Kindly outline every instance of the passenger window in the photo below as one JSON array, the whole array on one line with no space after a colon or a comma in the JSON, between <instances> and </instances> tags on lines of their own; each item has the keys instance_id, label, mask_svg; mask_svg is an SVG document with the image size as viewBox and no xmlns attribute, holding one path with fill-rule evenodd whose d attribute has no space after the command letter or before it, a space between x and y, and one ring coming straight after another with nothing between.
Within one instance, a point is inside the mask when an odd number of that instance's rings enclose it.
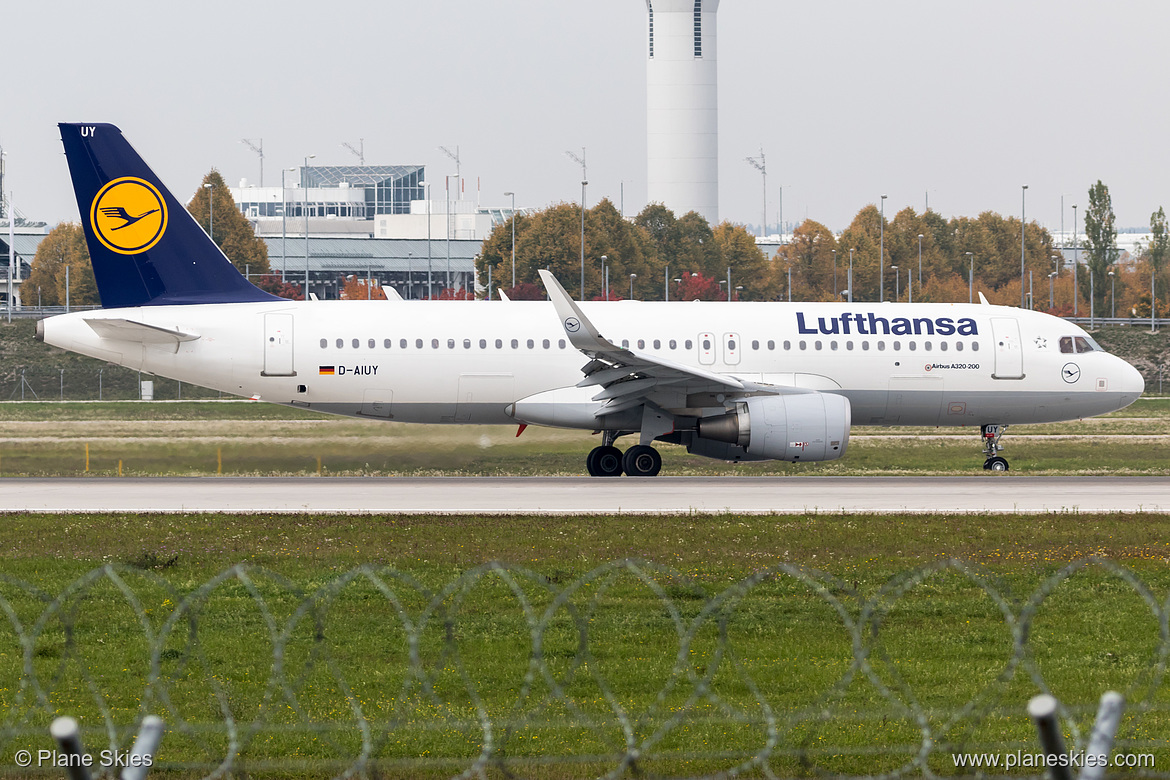
<instances>
[{"instance_id":1,"label":"passenger window","mask_svg":"<svg viewBox=\"0 0 1170 780\"><path fill-rule=\"evenodd\" d=\"M834 340L830 342L830 349L834 351L838 350L838 342Z\"/></svg>"},{"instance_id":2,"label":"passenger window","mask_svg":"<svg viewBox=\"0 0 1170 780\"><path fill-rule=\"evenodd\" d=\"M947 342L943 341L945 342L940 342L939 347L940 351L947 351L948 347L948 346Z\"/></svg>"},{"instance_id":3,"label":"passenger window","mask_svg":"<svg viewBox=\"0 0 1170 780\"><path fill-rule=\"evenodd\" d=\"M419 338L415 342L417 350L418 349L422 349L424 345L423 339Z\"/></svg>"},{"instance_id":4,"label":"passenger window","mask_svg":"<svg viewBox=\"0 0 1170 780\"><path fill-rule=\"evenodd\" d=\"M408 345L408 341L407 340L403 338L404 339L400 339L400 348L402 349L406 349Z\"/></svg>"},{"instance_id":5,"label":"passenger window","mask_svg":"<svg viewBox=\"0 0 1170 780\"><path fill-rule=\"evenodd\" d=\"M770 351L774 351L775 347L775 341L770 339L767 343L767 349Z\"/></svg>"},{"instance_id":6,"label":"passenger window","mask_svg":"<svg viewBox=\"0 0 1170 780\"><path fill-rule=\"evenodd\" d=\"M360 343L359 339L354 338L353 340L352 338L352 347L356 349L359 348Z\"/></svg>"},{"instance_id":7,"label":"passenger window","mask_svg":"<svg viewBox=\"0 0 1170 780\"><path fill-rule=\"evenodd\" d=\"M931 351L932 347L931 343L930 341L926 341L925 343L924 341L924 347L925 351Z\"/></svg>"},{"instance_id":8,"label":"passenger window","mask_svg":"<svg viewBox=\"0 0 1170 780\"><path fill-rule=\"evenodd\" d=\"M676 340L672 339L668 342L669 349L674 350L677 348L677 344Z\"/></svg>"},{"instance_id":9,"label":"passenger window","mask_svg":"<svg viewBox=\"0 0 1170 780\"><path fill-rule=\"evenodd\" d=\"M511 339L511 340L510 344L512 349L518 349L519 345L519 341L516 339Z\"/></svg>"},{"instance_id":10,"label":"passenger window","mask_svg":"<svg viewBox=\"0 0 1170 780\"><path fill-rule=\"evenodd\" d=\"M498 350L503 348L503 341L500 339L496 339L495 342L495 346Z\"/></svg>"},{"instance_id":11,"label":"passenger window","mask_svg":"<svg viewBox=\"0 0 1170 780\"><path fill-rule=\"evenodd\" d=\"M533 339L528 339L526 343L528 349L534 349L535 347L535 343Z\"/></svg>"},{"instance_id":12,"label":"passenger window","mask_svg":"<svg viewBox=\"0 0 1170 780\"><path fill-rule=\"evenodd\" d=\"M851 340L846 342L846 350L851 352L854 348L854 344Z\"/></svg>"},{"instance_id":13,"label":"passenger window","mask_svg":"<svg viewBox=\"0 0 1170 780\"><path fill-rule=\"evenodd\" d=\"M622 339L621 345L623 349L628 349L629 347L629 340L627 339Z\"/></svg>"},{"instance_id":14,"label":"passenger window","mask_svg":"<svg viewBox=\"0 0 1170 780\"><path fill-rule=\"evenodd\" d=\"M388 338L384 340L384 348L389 350L392 346L392 340Z\"/></svg>"},{"instance_id":15,"label":"passenger window","mask_svg":"<svg viewBox=\"0 0 1170 780\"><path fill-rule=\"evenodd\" d=\"M486 349L487 347L487 340L485 339L480 339L479 342L479 348L482 349Z\"/></svg>"},{"instance_id":16,"label":"passenger window","mask_svg":"<svg viewBox=\"0 0 1170 780\"><path fill-rule=\"evenodd\" d=\"M638 339L637 342L638 349L644 349L645 347L645 343L644 339Z\"/></svg>"},{"instance_id":17,"label":"passenger window","mask_svg":"<svg viewBox=\"0 0 1170 780\"><path fill-rule=\"evenodd\" d=\"M340 349L344 347L344 343L343 339L338 338L337 340L336 338L336 346L339 350Z\"/></svg>"},{"instance_id":18,"label":"passenger window","mask_svg":"<svg viewBox=\"0 0 1170 780\"><path fill-rule=\"evenodd\" d=\"M447 341L447 345L448 349L455 349L456 343L455 339L448 339Z\"/></svg>"},{"instance_id":19,"label":"passenger window","mask_svg":"<svg viewBox=\"0 0 1170 780\"><path fill-rule=\"evenodd\" d=\"M560 339L559 341L558 339L558 346L561 350L566 348L566 342L564 339Z\"/></svg>"},{"instance_id":20,"label":"passenger window","mask_svg":"<svg viewBox=\"0 0 1170 780\"><path fill-rule=\"evenodd\" d=\"M439 349L440 343L438 339L436 338L437 339L432 339L431 343L432 345L432 349Z\"/></svg>"},{"instance_id":21,"label":"passenger window","mask_svg":"<svg viewBox=\"0 0 1170 780\"><path fill-rule=\"evenodd\" d=\"M730 339L729 341L728 339L728 349L733 352L736 348L736 342L734 339Z\"/></svg>"},{"instance_id":22,"label":"passenger window","mask_svg":"<svg viewBox=\"0 0 1170 780\"><path fill-rule=\"evenodd\" d=\"M704 339L702 343L702 348L704 352L711 350L711 343L709 339Z\"/></svg>"},{"instance_id":23,"label":"passenger window","mask_svg":"<svg viewBox=\"0 0 1170 780\"><path fill-rule=\"evenodd\" d=\"M759 342L758 340L754 340L750 343L752 344L752 349L755 350L759 350Z\"/></svg>"},{"instance_id":24,"label":"passenger window","mask_svg":"<svg viewBox=\"0 0 1170 780\"><path fill-rule=\"evenodd\" d=\"M955 347L956 351L962 351L963 349L963 344L961 341L956 343Z\"/></svg>"},{"instance_id":25,"label":"passenger window","mask_svg":"<svg viewBox=\"0 0 1170 780\"><path fill-rule=\"evenodd\" d=\"M471 349L472 345L472 343L470 339L464 339L463 342L464 349Z\"/></svg>"},{"instance_id":26,"label":"passenger window","mask_svg":"<svg viewBox=\"0 0 1170 780\"><path fill-rule=\"evenodd\" d=\"M885 349L885 342L881 340L880 339L877 343L877 350L880 351L884 351Z\"/></svg>"},{"instance_id":27,"label":"passenger window","mask_svg":"<svg viewBox=\"0 0 1170 780\"><path fill-rule=\"evenodd\" d=\"M798 347L799 345L799 349L803 351L807 349L807 343L804 341L800 341Z\"/></svg>"},{"instance_id":28,"label":"passenger window","mask_svg":"<svg viewBox=\"0 0 1170 780\"><path fill-rule=\"evenodd\" d=\"M657 350L661 349L661 342L658 338L653 341L653 347L656 351Z\"/></svg>"},{"instance_id":29,"label":"passenger window","mask_svg":"<svg viewBox=\"0 0 1170 780\"><path fill-rule=\"evenodd\" d=\"M912 341L908 341L909 350L912 351L916 351L916 342Z\"/></svg>"},{"instance_id":30,"label":"passenger window","mask_svg":"<svg viewBox=\"0 0 1170 780\"><path fill-rule=\"evenodd\" d=\"M321 339L320 342L320 347L324 349L325 348L327 348L327 339Z\"/></svg>"},{"instance_id":31,"label":"passenger window","mask_svg":"<svg viewBox=\"0 0 1170 780\"><path fill-rule=\"evenodd\" d=\"M791 350L791 342L787 340L786 339L783 343L783 348L786 352Z\"/></svg>"},{"instance_id":32,"label":"passenger window","mask_svg":"<svg viewBox=\"0 0 1170 780\"><path fill-rule=\"evenodd\" d=\"M974 351L978 351L979 349L979 344L977 341L973 341L971 345L971 350Z\"/></svg>"},{"instance_id":33,"label":"passenger window","mask_svg":"<svg viewBox=\"0 0 1170 780\"><path fill-rule=\"evenodd\" d=\"M819 352L822 348L822 343L820 340L816 340L818 341L815 341L815 349Z\"/></svg>"},{"instance_id":34,"label":"passenger window","mask_svg":"<svg viewBox=\"0 0 1170 780\"><path fill-rule=\"evenodd\" d=\"M685 340L684 344L684 348L689 351L690 350L691 350L693 345L692 341L688 339L689 340Z\"/></svg>"},{"instance_id":35,"label":"passenger window","mask_svg":"<svg viewBox=\"0 0 1170 780\"><path fill-rule=\"evenodd\" d=\"M550 340L546 339L542 340L542 345L543 349L547 350L550 348L551 344L550 345Z\"/></svg>"},{"instance_id":36,"label":"passenger window","mask_svg":"<svg viewBox=\"0 0 1170 780\"><path fill-rule=\"evenodd\" d=\"M370 349L374 349L376 345L376 343L375 339L371 338L369 339L368 340L368 348Z\"/></svg>"},{"instance_id":37,"label":"passenger window","mask_svg":"<svg viewBox=\"0 0 1170 780\"><path fill-rule=\"evenodd\" d=\"M870 348L869 342L867 340L862 342L862 350L867 352Z\"/></svg>"},{"instance_id":38,"label":"passenger window","mask_svg":"<svg viewBox=\"0 0 1170 780\"><path fill-rule=\"evenodd\" d=\"M1059 338L1060 353L1070 354L1074 353L1073 338L1068 336Z\"/></svg>"}]
</instances>

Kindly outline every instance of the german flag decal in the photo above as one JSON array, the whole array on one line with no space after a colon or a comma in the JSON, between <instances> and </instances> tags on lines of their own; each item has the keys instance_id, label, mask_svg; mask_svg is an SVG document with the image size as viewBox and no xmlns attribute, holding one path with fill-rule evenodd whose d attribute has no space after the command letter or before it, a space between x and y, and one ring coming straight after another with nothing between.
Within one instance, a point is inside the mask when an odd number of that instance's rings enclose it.
<instances>
[{"instance_id":1,"label":"german flag decal","mask_svg":"<svg viewBox=\"0 0 1170 780\"><path fill-rule=\"evenodd\" d=\"M331 376L336 374L335 366L319 366L319 375L326 376Z\"/></svg>"}]
</instances>

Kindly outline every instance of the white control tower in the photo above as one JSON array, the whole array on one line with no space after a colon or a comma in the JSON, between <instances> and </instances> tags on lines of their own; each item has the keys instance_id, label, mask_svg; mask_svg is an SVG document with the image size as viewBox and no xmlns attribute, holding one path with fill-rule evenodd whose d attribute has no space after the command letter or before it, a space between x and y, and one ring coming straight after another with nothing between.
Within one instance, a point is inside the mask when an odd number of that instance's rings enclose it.
<instances>
[{"instance_id":1,"label":"white control tower","mask_svg":"<svg viewBox=\"0 0 1170 780\"><path fill-rule=\"evenodd\" d=\"M679 216L693 210L704 216L713 227L718 220L718 141L716 16L720 0L645 0L648 11L647 85L648 153L648 198L650 202L662 202Z\"/></svg>"}]
</instances>

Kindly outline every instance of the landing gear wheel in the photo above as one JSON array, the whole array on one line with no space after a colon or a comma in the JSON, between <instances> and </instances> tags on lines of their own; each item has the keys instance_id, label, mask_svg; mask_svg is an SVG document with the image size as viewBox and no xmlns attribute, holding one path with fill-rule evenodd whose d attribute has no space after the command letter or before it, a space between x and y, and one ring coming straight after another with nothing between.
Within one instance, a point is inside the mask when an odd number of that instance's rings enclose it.
<instances>
[{"instance_id":1,"label":"landing gear wheel","mask_svg":"<svg viewBox=\"0 0 1170 780\"><path fill-rule=\"evenodd\" d=\"M623 470L623 456L621 451L613 446L599 446L590 451L586 460L587 469L590 476L612 477L621 475Z\"/></svg>"},{"instance_id":2,"label":"landing gear wheel","mask_svg":"<svg viewBox=\"0 0 1170 780\"><path fill-rule=\"evenodd\" d=\"M661 457L657 450L647 445L635 445L627 450L622 459L622 468L628 476L643 477L657 476L661 468Z\"/></svg>"},{"instance_id":3,"label":"landing gear wheel","mask_svg":"<svg viewBox=\"0 0 1170 780\"><path fill-rule=\"evenodd\" d=\"M996 456L985 461L983 469L998 472L1005 472L1009 470L1009 466L1008 462L1004 457Z\"/></svg>"}]
</instances>

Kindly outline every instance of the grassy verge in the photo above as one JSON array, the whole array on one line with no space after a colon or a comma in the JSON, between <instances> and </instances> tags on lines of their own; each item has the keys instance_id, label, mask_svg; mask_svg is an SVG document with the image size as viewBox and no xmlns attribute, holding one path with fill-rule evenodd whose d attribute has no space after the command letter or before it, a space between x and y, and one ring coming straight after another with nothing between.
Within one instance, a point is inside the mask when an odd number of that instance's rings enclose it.
<instances>
[{"instance_id":1,"label":"grassy verge","mask_svg":"<svg viewBox=\"0 0 1170 780\"><path fill-rule=\"evenodd\" d=\"M891 516L522 518L7 515L0 523L7 619L0 624L0 705L16 723L38 729L57 711L81 715L91 742L104 740L104 720L125 728L143 705L164 713L173 727L160 760L211 767L233 751L222 724L228 713L240 729L234 768L249 774L291 776L339 771L361 754L363 726L383 777L451 776L472 765L485 740L483 723L491 722L491 745L522 776L591 777L613 769L628 739L641 753L637 770L674 776L728 769L759 754L776 776L890 772L912 761L928 732L935 746L923 763L948 776L951 750L1033 750L1034 741L1023 708L1029 696L1048 688L1071 708L1065 725L1087 731L1098 694L1109 688L1125 692L1130 704L1121 735L1124 750L1156 753L1160 768L1170 763L1170 712L1160 631L1170 579L1170 516L1080 515L904 518ZM21 635L28 644L40 691L21 681ZM22 726L4 744L5 755L40 742ZM146 571L126 571L78 583L103 564L135 564ZM1063 567L1088 555L1103 555L1114 564L1094 564L1061 577ZM240 561L248 566L210 587L211 579ZM636 567L608 565L627 557L651 562ZM152 652L161 678L150 685ZM504 570L483 569L489 559L505 562Z\"/></svg>"}]
</instances>

